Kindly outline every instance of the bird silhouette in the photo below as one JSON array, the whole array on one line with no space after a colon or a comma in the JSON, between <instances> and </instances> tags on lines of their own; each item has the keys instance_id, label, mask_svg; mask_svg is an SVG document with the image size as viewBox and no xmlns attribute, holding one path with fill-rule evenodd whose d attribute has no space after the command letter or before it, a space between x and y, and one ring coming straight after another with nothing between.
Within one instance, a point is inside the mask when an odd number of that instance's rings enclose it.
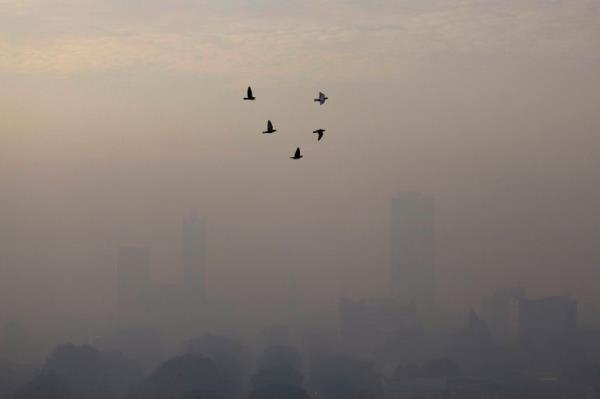
<instances>
[{"instance_id":1,"label":"bird silhouette","mask_svg":"<svg viewBox=\"0 0 600 399\"><path fill-rule=\"evenodd\" d=\"M272 127L274 126L270 120L268 120L267 125L267 130L262 132L264 134L270 134L278 131Z\"/></svg>"},{"instance_id":2,"label":"bird silhouette","mask_svg":"<svg viewBox=\"0 0 600 399\"><path fill-rule=\"evenodd\" d=\"M318 141L320 141L322 139L323 135L326 130L324 129L316 129L318 130L314 130L313 133L318 134Z\"/></svg>"},{"instance_id":3,"label":"bird silhouette","mask_svg":"<svg viewBox=\"0 0 600 399\"><path fill-rule=\"evenodd\" d=\"M319 93L319 97L316 99L314 99L315 102L319 102L320 105L323 105L328 98L324 93L320 92Z\"/></svg>"},{"instance_id":4,"label":"bird silhouette","mask_svg":"<svg viewBox=\"0 0 600 399\"><path fill-rule=\"evenodd\" d=\"M303 158L302 154L301 156L300 148L298 147L293 157L289 157L292 159L296 159L295 160Z\"/></svg>"},{"instance_id":5,"label":"bird silhouette","mask_svg":"<svg viewBox=\"0 0 600 399\"><path fill-rule=\"evenodd\" d=\"M253 96L253 93L251 88L250 85L247 89L247 95L248 96L244 97L244 100L254 101L257 98Z\"/></svg>"}]
</instances>

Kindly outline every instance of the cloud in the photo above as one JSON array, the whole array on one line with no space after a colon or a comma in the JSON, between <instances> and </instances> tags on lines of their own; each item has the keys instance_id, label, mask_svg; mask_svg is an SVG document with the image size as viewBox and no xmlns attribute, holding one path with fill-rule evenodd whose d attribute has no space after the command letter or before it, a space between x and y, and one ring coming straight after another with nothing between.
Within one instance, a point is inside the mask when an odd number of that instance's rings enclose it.
<instances>
[{"instance_id":1,"label":"cloud","mask_svg":"<svg viewBox=\"0 0 600 399\"><path fill-rule=\"evenodd\" d=\"M469 0L451 2L381 1L370 3L358 1L314 2L256 0L245 2L234 0L222 2L177 0L169 3L154 1L57 1L52 4L35 0L1 2L0 20L7 32L0 39L0 70L21 73L72 73L118 69L150 68L168 71L184 71L214 75L234 76L241 73L288 77L295 75L350 77L357 74L385 76L407 67L417 67L431 57L443 54L472 54L518 56L572 56L595 57L600 43L600 28L598 6L595 2L586 0L523 3L518 1L492 2Z\"/></svg>"}]
</instances>

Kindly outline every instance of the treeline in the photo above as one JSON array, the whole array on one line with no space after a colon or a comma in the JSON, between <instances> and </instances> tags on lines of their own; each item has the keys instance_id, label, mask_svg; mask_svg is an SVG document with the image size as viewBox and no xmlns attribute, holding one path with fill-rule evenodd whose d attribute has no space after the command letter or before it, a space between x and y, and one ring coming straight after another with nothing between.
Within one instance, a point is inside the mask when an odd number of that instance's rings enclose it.
<instances>
[{"instance_id":1,"label":"treeline","mask_svg":"<svg viewBox=\"0 0 600 399\"><path fill-rule=\"evenodd\" d=\"M12 399L279 399L306 399L316 397L327 399L378 399L383 397L381 377L370 363L347 355L335 354L320 354L305 361L295 347L284 345L270 345L256 358L241 344L227 337L210 334L206 334L188 342L179 350L179 354L151 368L128 358L120 352L101 350L89 345L60 345L55 349L41 368L26 382L4 397Z\"/></svg>"}]
</instances>

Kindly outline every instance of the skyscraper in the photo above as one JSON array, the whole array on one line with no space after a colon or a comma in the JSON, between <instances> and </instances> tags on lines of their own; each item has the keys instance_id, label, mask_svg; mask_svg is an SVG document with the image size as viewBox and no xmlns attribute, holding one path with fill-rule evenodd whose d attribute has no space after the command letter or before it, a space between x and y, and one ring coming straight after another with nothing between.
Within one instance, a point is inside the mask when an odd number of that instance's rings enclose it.
<instances>
[{"instance_id":1,"label":"skyscraper","mask_svg":"<svg viewBox=\"0 0 600 399\"><path fill-rule=\"evenodd\" d=\"M415 302L418 312L429 311L433 308L435 286L434 277L434 200L432 195L414 192L408 192L399 195L393 199L392 206L391 240L392 254L391 277L393 294L401 301L405 303Z\"/></svg>"},{"instance_id":2,"label":"skyscraper","mask_svg":"<svg viewBox=\"0 0 600 399\"><path fill-rule=\"evenodd\" d=\"M568 297L547 297L539 299L526 299L524 298L519 301L519 335L522 342L527 343L550 343L570 337L576 330L577 326L577 301Z\"/></svg>"},{"instance_id":3,"label":"skyscraper","mask_svg":"<svg viewBox=\"0 0 600 399\"><path fill-rule=\"evenodd\" d=\"M484 297L482 301L482 315L487 323L496 342L503 344L509 344L517 337L519 324L518 320L519 314L519 302L525 298L525 290L521 288L502 288L497 290L493 295Z\"/></svg>"},{"instance_id":4,"label":"skyscraper","mask_svg":"<svg viewBox=\"0 0 600 399\"><path fill-rule=\"evenodd\" d=\"M193 299L204 299L205 295L205 265L206 239L205 226L204 222L201 218L194 214L185 218L183 224L183 256L184 274L186 289Z\"/></svg>"}]
</instances>

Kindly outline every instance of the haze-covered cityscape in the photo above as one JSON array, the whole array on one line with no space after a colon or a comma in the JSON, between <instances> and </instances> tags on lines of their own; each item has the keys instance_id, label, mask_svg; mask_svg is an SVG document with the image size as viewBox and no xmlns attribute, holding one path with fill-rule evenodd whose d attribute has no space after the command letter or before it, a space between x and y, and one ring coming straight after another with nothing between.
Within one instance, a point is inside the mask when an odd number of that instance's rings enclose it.
<instances>
[{"instance_id":1,"label":"haze-covered cityscape","mask_svg":"<svg viewBox=\"0 0 600 399\"><path fill-rule=\"evenodd\" d=\"M600 155L600 4L591 0L475 1L224 0L220 1L0 0L0 399L600 399Z\"/></svg>"}]
</instances>

